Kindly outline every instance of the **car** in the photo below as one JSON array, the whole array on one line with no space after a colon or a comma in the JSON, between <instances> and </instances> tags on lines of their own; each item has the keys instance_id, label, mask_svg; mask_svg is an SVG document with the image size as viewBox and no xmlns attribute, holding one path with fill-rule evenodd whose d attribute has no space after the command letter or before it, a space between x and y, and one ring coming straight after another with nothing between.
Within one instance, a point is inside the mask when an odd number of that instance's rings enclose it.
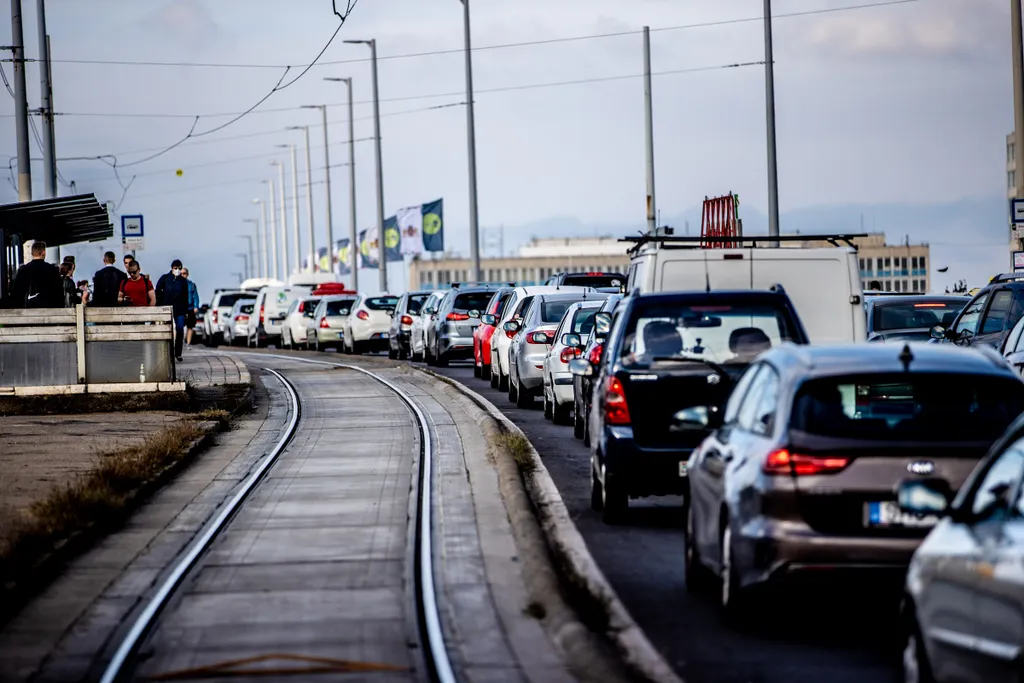
<instances>
[{"instance_id":1,"label":"car","mask_svg":"<svg viewBox=\"0 0 1024 683\"><path fill-rule=\"evenodd\" d=\"M930 329L938 323L947 327L952 323L968 301L964 296L912 295L874 296L865 298L865 311L867 319L867 338L869 342L918 341L928 342L931 335Z\"/></svg>"},{"instance_id":2,"label":"car","mask_svg":"<svg viewBox=\"0 0 1024 683\"><path fill-rule=\"evenodd\" d=\"M573 381L573 433L576 438L583 440L586 447L590 447L589 422L593 384L593 377L574 373L572 377ZM594 368L599 366L605 340L608 332L601 332L595 329L589 336L579 357L588 361ZM623 295L612 294L602 305L598 312L605 312L611 315L609 329L614 326L620 302L624 299Z\"/></svg>"},{"instance_id":3,"label":"car","mask_svg":"<svg viewBox=\"0 0 1024 683\"><path fill-rule=\"evenodd\" d=\"M269 345L280 346L283 329L283 323L292 302L297 299L310 298L310 288L301 286L268 286L260 289L257 295L254 307L256 320L248 326L248 345L263 348Z\"/></svg>"},{"instance_id":4,"label":"car","mask_svg":"<svg viewBox=\"0 0 1024 683\"><path fill-rule=\"evenodd\" d=\"M318 351L324 351L331 347L341 350L345 340L345 325L348 318L358 297L350 295L329 295L321 298L314 309L306 337L306 347Z\"/></svg>"},{"instance_id":5,"label":"car","mask_svg":"<svg viewBox=\"0 0 1024 683\"><path fill-rule=\"evenodd\" d=\"M551 293L577 293L590 289L583 287L543 286L515 287L496 325L499 331L493 335L490 342L491 352L490 366L491 370L490 379L491 386L502 391L508 391L509 363L509 350L511 343L517 332L506 329L505 324L513 320L519 322L536 295Z\"/></svg>"},{"instance_id":6,"label":"car","mask_svg":"<svg viewBox=\"0 0 1024 683\"><path fill-rule=\"evenodd\" d=\"M224 322L223 338L224 343L233 346L245 345L248 334L248 330L254 307L254 299L242 298L236 300L228 314L221 318Z\"/></svg>"},{"instance_id":7,"label":"car","mask_svg":"<svg viewBox=\"0 0 1024 683\"><path fill-rule=\"evenodd\" d=\"M282 327L282 345L286 348L298 347L306 344L307 327L310 320L314 318L314 312L321 299L321 296L313 295L307 298L296 299L291 304L286 314Z\"/></svg>"},{"instance_id":8,"label":"car","mask_svg":"<svg viewBox=\"0 0 1024 683\"><path fill-rule=\"evenodd\" d=\"M375 296L358 295L352 304L349 315L345 318L343 348L348 353L360 354L369 351L384 351L388 349L391 318L398 301L398 296L384 294Z\"/></svg>"},{"instance_id":9,"label":"car","mask_svg":"<svg viewBox=\"0 0 1024 683\"><path fill-rule=\"evenodd\" d=\"M226 342L224 334L230 319L232 308L239 299L255 300L257 293L252 291L236 290L217 290L214 294L209 307L203 318L204 336L204 344L209 347L214 347Z\"/></svg>"},{"instance_id":10,"label":"car","mask_svg":"<svg viewBox=\"0 0 1024 683\"><path fill-rule=\"evenodd\" d=\"M611 272L561 272L553 275L544 282L545 286L578 286L591 287L600 291L610 293L621 293L627 278L622 274Z\"/></svg>"},{"instance_id":11,"label":"car","mask_svg":"<svg viewBox=\"0 0 1024 683\"><path fill-rule=\"evenodd\" d=\"M952 499L953 492L939 482L911 479L902 483L896 493L902 513L917 518L942 517L912 556L905 580L899 623L903 630L903 680L939 683L1021 681L1019 653L1024 637L1020 575L1024 552L1024 504L1019 493L1024 472L1024 417L1019 417L990 449Z\"/></svg>"},{"instance_id":12,"label":"car","mask_svg":"<svg viewBox=\"0 0 1024 683\"><path fill-rule=\"evenodd\" d=\"M485 379L490 379L491 340L497 329L496 325L513 293L515 286L508 286L496 290L487 305L482 311L480 318L481 322L474 331L474 377Z\"/></svg>"},{"instance_id":13,"label":"car","mask_svg":"<svg viewBox=\"0 0 1024 683\"><path fill-rule=\"evenodd\" d=\"M452 288L439 303L434 318L433 326L425 327L427 348L426 358L428 365L444 367L452 360L458 360L473 357L473 334L480 321L481 310L485 309L498 287L493 286L465 286L459 283L453 283Z\"/></svg>"},{"instance_id":14,"label":"car","mask_svg":"<svg viewBox=\"0 0 1024 683\"><path fill-rule=\"evenodd\" d=\"M542 391L544 416L557 424L567 424L574 406L573 383L573 376L569 368L570 361L580 357L592 331L594 314L604 305L605 301L586 301L575 303L568 307L559 325L552 334L553 342L544 360Z\"/></svg>"},{"instance_id":15,"label":"car","mask_svg":"<svg viewBox=\"0 0 1024 683\"><path fill-rule=\"evenodd\" d=\"M424 360L426 351L426 329L432 325L437 311L437 307L449 289L436 290L426 299L421 307L419 316L415 318L410 331L410 351L413 361L419 361Z\"/></svg>"},{"instance_id":16,"label":"car","mask_svg":"<svg viewBox=\"0 0 1024 683\"><path fill-rule=\"evenodd\" d=\"M695 406L675 415L675 427L682 433L704 434L709 423L716 426L689 458L690 499L687 507L685 581L689 589L700 592L720 578L719 599L726 618L741 622L749 617L760 593L771 586L810 589L826 574L829 587L869 582L875 592L899 588L913 554L937 518L903 514L896 493L906 481L933 481L953 492L960 487L991 445L1024 409L1024 385L993 349L963 350L941 345L909 343L806 347L782 345L761 356L740 380L719 420Z\"/></svg>"},{"instance_id":17,"label":"car","mask_svg":"<svg viewBox=\"0 0 1024 683\"><path fill-rule=\"evenodd\" d=\"M398 300L389 330L389 359L405 359L412 356L411 334L424 303L431 295L431 291L421 291L417 292L405 292Z\"/></svg>"},{"instance_id":18,"label":"car","mask_svg":"<svg viewBox=\"0 0 1024 683\"><path fill-rule=\"evenodd\" d=\"M950 325L937 324L932 327L931 336L940 343L951 343L960 346L974 346L982 344L998 349L1005 338L1024 314L1024 273L1006 273L992 277L991 282L973 295Z\"/></svg>"},{"instance_id":19,"label":"car","mask_svg":"<svg viewBox=\"0 0 1024 683\"><path fill-rule=\"evenodd\" d=\"M608 336L598 369L582 358L571 363L572 372L596 375L590 420L592 505L609 525L621 521L628 511L630 498L687 494L687 463L693 450L710 431L680 431L676 424L678 416L694 406L715 414L720 412L740 376L759 354L786 341L808 344L808 335L784 289L777 286L768 292L753 290L635 294L624 300L614 328ZM611 314L595 313L595 331L609 331Z\"/></svg>"}]
</instances>

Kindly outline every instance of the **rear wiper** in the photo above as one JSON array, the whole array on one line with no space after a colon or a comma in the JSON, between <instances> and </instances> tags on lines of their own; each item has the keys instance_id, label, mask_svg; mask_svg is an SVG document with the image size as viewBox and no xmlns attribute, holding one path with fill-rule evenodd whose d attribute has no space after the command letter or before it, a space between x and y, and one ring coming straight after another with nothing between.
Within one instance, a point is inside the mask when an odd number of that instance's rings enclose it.
<instances>
[{"instance_id":1,"label":"rear wiper","mask_svg":"<svg viewBox=\"0 0 1024 683\"><path fill-rule=\"evenodd\" d=\"M696 355L680 354L682 355L660 356L655 356L651 358L652 363L660 361L667 362L696 362L701 363L716 371L719 374L725 377L729 376L723 367L717 363Z\"/></svg>"}]
</instances>

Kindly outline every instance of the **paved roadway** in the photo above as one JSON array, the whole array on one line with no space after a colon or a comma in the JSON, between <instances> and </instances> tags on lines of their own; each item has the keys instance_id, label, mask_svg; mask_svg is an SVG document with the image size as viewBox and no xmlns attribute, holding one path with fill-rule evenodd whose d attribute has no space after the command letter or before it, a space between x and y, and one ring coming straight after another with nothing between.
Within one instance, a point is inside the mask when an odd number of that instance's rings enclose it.
<instances>
[{"instance_id":1,"label":"paved roadway","mask_svg":"<svg viewBox=\"0 0 1024 683\"><path fill-rule=\"evenodd\" d=\"M681 498L665 498L634 502L628 522L622 526L605 526L590 508L589 454L582 441L573 438L571 427L557 426L544 419L538 399L533 410L519 410L486 382L473 378L470 365L457 364L437 371L463 383L489 399L525 432L544 460L590 550L638 624L688 683L881 683L900 680L898 655L891 648L895 609L890 602L863 595L849 595L841 606L831 603L835 595L850 593L844 585L830 587L823 601L821 592L786 604L763 615L760 623L744 633L731 630L722 623L715 601L687 595L680 572L683 555Z\"/></svg>"}]
</instances>

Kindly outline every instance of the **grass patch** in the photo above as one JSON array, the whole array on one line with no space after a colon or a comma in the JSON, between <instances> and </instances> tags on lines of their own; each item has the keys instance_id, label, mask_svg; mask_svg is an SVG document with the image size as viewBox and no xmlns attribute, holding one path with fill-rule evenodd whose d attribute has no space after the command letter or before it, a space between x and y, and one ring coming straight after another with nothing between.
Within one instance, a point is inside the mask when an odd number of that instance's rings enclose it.
<instances>
[{"instance_id":1,"label":"grass patch","mask_svg":"<svg viewBox=\"0 0 1024 683\"><path fill-rule=\"evenodd\" d=\"M232 412L222 409L210 408L193 414L193 418L200 421L216 422L218 427L222 429L226 428L229 424L233 416Z\"/></svg>"},{"instance_id":2,"label":"grass patch","mask_svg":"<svg viewBox=\"0 0 1024 683\"><path fill-rule=\"evenodd\" d=\"M533 471L535 467L531 454L531 445L527 439L522 435L517 433L503 432L495 437L496 445L510 455L524 473Z\"/></svg>"}]
</instances>

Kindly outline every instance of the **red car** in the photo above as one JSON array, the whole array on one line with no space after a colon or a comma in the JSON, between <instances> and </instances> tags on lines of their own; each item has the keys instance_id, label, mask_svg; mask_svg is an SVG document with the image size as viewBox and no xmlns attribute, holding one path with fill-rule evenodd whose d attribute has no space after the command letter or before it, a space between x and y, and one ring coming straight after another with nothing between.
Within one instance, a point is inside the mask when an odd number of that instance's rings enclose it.
<instances>
[{"instance_id":1,"label":"red car","mask_svg":"<svg viewBox=\"0 0 1024 683\"><path fill-rule=\"evenodd\" d=\"M490 340L496 329L497 320L501 318L502 313L514 290L511 286L496 291L481 316L481 323L476 328L473 335L474 369L474 377L490 379L490 362L491 355Z\"/></svg>"}]
</instances>

